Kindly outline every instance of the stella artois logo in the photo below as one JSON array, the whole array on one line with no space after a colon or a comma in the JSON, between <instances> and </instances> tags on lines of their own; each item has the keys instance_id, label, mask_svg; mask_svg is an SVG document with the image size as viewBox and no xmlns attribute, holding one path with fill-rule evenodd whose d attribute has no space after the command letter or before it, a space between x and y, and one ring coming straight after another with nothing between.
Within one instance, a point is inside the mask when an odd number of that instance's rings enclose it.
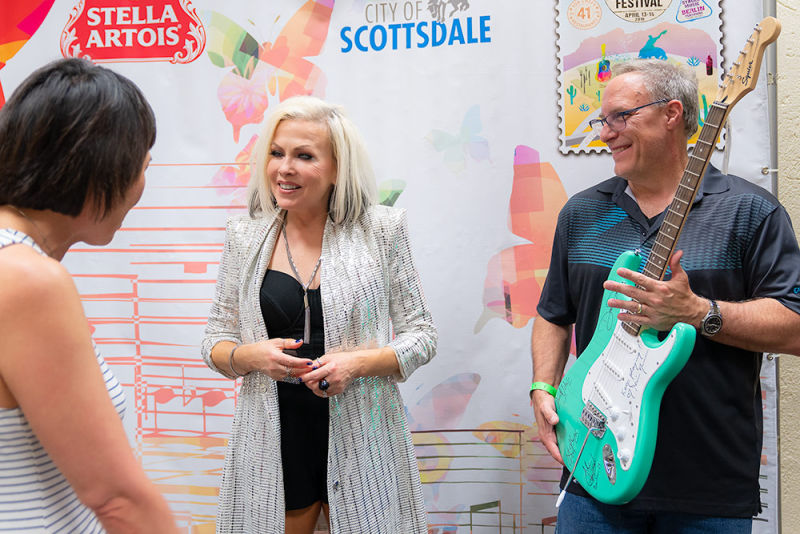
<instances>
[{"instance_id":1,"label":"stella artois logo","mask_svg":"<svg viewBox=\"0 0 800 534\"><path fill-rule=\"evenodd\" d=\"M111 62L166 61L173 63L190 63L204 51L206 40L205 30L189 0L80 0L71 12L60 39L61 52L66 57L82 57L97 63Z\"/></svg>"}]
</instances>

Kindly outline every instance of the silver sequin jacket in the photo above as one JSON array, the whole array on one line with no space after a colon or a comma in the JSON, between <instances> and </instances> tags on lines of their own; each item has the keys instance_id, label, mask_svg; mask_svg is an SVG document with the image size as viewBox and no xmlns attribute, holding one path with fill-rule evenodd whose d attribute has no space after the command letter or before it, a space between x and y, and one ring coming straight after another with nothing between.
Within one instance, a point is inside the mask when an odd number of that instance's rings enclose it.
<instances>
[{"instance_id":1,"label":"silver sequin jacket","mask_svg":"<svg viewBox=\"0 0 800 534\"><path fill-rule=\"evenodd\" d=\"M328 474L331 532L335 534L410 534L427 532L427 520L418 468L402 400L396 384L435 356L437 335L411 255L405 210L374 205L352 225L334 225L329 219L324 230L320 274L326 353L387 345L395 350L401 370L397 376L358 378L344 392L330 398ZM285 509L280 450L280 429L276 382L264 374L255 371L243 377L227 451L218 504L217 533L283 533ZM229 219L214 300L202 345L203 358L209 367L219 373L210 356L212 347L219 342L252 343L269 338L260 309L259 292L280 228L280 218L251 218L245 215Z\"/></svg>"}]
</instances>

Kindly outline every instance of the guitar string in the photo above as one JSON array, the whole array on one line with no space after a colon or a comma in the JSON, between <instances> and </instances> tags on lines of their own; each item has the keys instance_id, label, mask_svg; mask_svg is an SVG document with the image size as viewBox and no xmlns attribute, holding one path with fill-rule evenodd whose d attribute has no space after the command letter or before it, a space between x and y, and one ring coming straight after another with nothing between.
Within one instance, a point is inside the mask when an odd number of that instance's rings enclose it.
<instances>
[{"instance_id":1,"label":"guitar string","mask_svg":"<svg viewBox=\"0 0 800 534\"><path fill-rule=\"evenodd\" d=\"M710 160L710 152L707 157L701 158L694 154L683 174L697 175L697 181L692 180L691 195L683 196L686 192L679 188L675 197L689 207L702 179L700 173ZM713 138L710 142L712 147L717 136L727 108L714 101L706 117L706 124L712 127L709 135L704 135L707 128L702 129L698 138L699 143L709 144L708 137ZM614 387L614 382L620 382L618 378L600 361L600 368L596 375L595 380L590 390L593 394L588 397L595 400L597 396L595 386L599 385L607 391ZM618 338L619 330L625 331L624 326L625 320L616 319L617 324L612 335L612 341L608 348L611 354L615 354L621 345L624 349L624 345ZM688 209L683 213L677 213L669 209L664 219L680 230L683 222L688 214ZM663 223L653 247L660 246L666 248L668 253L672 247L668 247L661 242ZM673 237L667 233L663 234L670 238L673 246L677 241L680 231ZM693 165L695 159L702 161L695 173ZM644 271L650 270L652 258L648 258ZM673 224L676 218L681 224ZM634 327L639 328L638 324L632 323ZM665 266L668 258L663 261ZM662 269L666 267L655 265ZM675 198L670 206L675 203Z\"/></svg>"}]
</instances>

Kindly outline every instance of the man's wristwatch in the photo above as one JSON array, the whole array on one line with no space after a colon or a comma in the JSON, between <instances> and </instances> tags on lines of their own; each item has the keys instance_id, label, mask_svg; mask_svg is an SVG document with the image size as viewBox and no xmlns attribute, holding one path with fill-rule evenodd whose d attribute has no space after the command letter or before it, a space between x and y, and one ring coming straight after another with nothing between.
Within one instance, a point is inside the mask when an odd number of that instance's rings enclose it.
<instances>
[{"instance_id":1,"label":"man's wristwatch","mask_svg":"<svg viewBox=\"0 0 800 534\"><path fill-rule=\"evenodd\" d=\"M702 334L707 337L711 337L718 333L722 327L723 323L722 315L721 315L720 310L717 304L713 299L709 299L710 303L710 308L708 312L701 322L701 327L700 329Z\"/></svg>"}]
</instances>

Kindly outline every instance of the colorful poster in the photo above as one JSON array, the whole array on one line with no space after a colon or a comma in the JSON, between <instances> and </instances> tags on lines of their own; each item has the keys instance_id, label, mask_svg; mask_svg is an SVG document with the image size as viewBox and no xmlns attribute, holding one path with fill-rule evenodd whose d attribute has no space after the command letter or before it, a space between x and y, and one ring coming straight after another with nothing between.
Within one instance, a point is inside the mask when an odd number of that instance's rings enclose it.
<instances>
[{"instance_id":1,"label":"colorful poster","mask_svg":"<svg viewBox=\"0 0 800 534\"><path fill-rule=\"evenodd\" d=\"M719 0L556 0L559 72L559 93L560 147L563 154L606 150L604 143L594 135L588 125L590 120L600 117L600 109L604 88L613 75L615 66L635 58L656 59L686 65L696 73L699 85L700 127L714 98L722 75L722 24ZM688 142L693 145L697 137L696 133Z\"/></svg>"},{"instance_id":2,"label":"colorful poster","mask_svg":"<svg viewBox=\"0 0 800 534\"><path fill-rule=\"evenodd\" d=\"M156 110L158 134L144 194L109 247L75 246L64 259L78 286L99 348L127 390L128 410L125 425L137 456L170 503L184 532L213 533L220 474L237 395L236 383L209 371L198 353L217 276L226 218L244 212L250 156L262 122L278 102L295 94L313 94L344 106L362 133L376 171L381 203L407 208L412 248L440 338L437 357L400 385L421 471L431 534L481 532L554 533L560 467L540 445L528 398L531 371L530 337L538 296L547 273L557 213L569 196L612 175L614 165L606 153L576 157L564 142L591 113L592 93L602 86L604 60L612 73L628 34L640 39L624 50L638 54L652 35L652 54L661 48L670 60L712 57L712 79L719 79L721 20L717 1L660 0L664 8L635 9L632 1L560 2L556 25L550 4L528 0L227 0L55 0L48 2L11 1L21 7L0 37L0 82L6 98L33 69L62 55L85 55L135 80ZM737 144L749 149L731 152L730 171L757 182L769 157L764 80L732 112ZM775 426L765 440L763 489L765 506L754 532L771 532L777 517ZM726 33L738 47L761 17L761 2L742 2L724 21ZM764 367L765 406L775 406L774 370ZM692 46L684 49L675 44L688 35ZM581 67L592 77L580 88ZM696 43L710 42L704 56ZM580 150L603 151L597 144Z\"/></svg>"}]
</instances>

